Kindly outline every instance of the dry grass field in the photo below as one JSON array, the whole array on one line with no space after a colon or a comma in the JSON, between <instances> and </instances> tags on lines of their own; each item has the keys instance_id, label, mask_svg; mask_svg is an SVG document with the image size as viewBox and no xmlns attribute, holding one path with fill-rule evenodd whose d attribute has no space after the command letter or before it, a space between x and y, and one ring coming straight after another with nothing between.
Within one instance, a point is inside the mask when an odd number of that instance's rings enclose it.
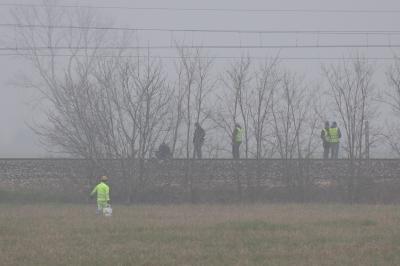
<instances>
[{"instance_id":1,"label":"dry grass field","mask_svg":"<svg viewBox=\"0 0 400 266\"><path fill-rule=\"evenodd\" d=\"M181 265L400 265L400 206L342 205L297 205L293 204L225 205L166 205L114 206L114 213L112 217L96 216L92 205L26 205L0 204L0 265Z\"/></svg>"}]
</instances>

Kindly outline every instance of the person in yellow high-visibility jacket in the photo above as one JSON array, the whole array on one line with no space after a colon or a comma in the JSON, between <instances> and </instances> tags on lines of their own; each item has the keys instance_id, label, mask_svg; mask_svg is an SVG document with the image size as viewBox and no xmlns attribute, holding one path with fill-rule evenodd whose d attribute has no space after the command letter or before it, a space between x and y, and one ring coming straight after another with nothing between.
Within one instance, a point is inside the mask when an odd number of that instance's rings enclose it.
<instances>
[{"instance_id":1,"label":"person in yellow high-visibility jacket","mask_svg":"<svg viewBox=\"0 0 400 266\"><path fill-rule=\"evenodd\" d=\"M237 122L232 133L232 150L233 158L235 159L239 159L240 157L240 152L239 148L242 142L243 134L244 134L244 130Z\"/></svg>"},{"instance_id":2,"label":"person in yellow high-visibility jacket","mask_svg":"<svg viewBox=\"0 0 400 266\"><path fill-rule=\"evenodd\" d=\"M339 146L341 135L342 137L340 129L338 127L336 122L333 122L331 126L328 130L328 133L329 139L328 139L331 151L331 158L334 159L338 159Z\"/></svg>"},{"instance_id":3,"label":"person in yellow high-visibility jacket","mask_svg":"<svg viewBox=\"0 0 400 266\"><path fill-rule=\"evenodd\" d=\"M98 213L102 213L104 208L106 208L110 201L110 193L109 195L110 190L108 184L107 186L108 178L107 176L102 176L101 178L101 182L93 189L90 195L93 196L97 193L97 211Z\"/></svg>"},{"instance_id":4,"label":"person in yellow high-visibility jacket","mask_svg":"<svg viewBox=\"0 0 400 266\"><path fill-rule=\"evenodd\" d=\"M321 131L321 135L323 150L323 157L324 159L328 159L329 158L330 144L330 137L329 132L330 126L328 121L326 121L325 124L324 128Z\"/></svg>"}]
</instances>

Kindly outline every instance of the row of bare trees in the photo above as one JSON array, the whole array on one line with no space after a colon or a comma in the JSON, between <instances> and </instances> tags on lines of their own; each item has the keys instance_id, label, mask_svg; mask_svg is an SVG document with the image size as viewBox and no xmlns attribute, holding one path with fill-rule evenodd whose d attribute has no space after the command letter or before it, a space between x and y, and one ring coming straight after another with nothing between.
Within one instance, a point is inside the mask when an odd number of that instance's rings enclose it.
<instances>
[{"instance_id":1,"label":"row of bare trees","mask_svg":"<svg viewBox=\"0 0 400 266\"><path fill-rule=\"evenodd\" d=\"M387 70L389 85L387 89L378 91L373 84L374 66L360 55L351 61L345 60L336 64L324 65L322 69L326 84L311 87L302 76L284 67L277 56L260 63L252 62L251 58L245 56L233 61L226 69L216 74L213 58L200 49L183 49L177 44L178 59L171 65L151 56L150 52L132 54L122 47L133 38L124 32L119 36L105 30L90 28L102 25L90 10L82 9L72 12L49 4L46 9L21 7L13 11L15 21L19 24L28 26L16 28L15 46L23 48L19 53L31 63L36 73L24 80L39 90L44 100L47 122L36 128L46 139L46 143L75 156L100 158L111 157L131 157L146 158L151 157L155 147L161 141L169 142L175 157L191 158L193 125L198 122L207 128L206 149L210 157L224 157L230 149L230 137L233 125L240 122L245 130L243 149L244 158L308 158L312 156L319 144L319 129L325 119L336 119L345 134L343 140L346 153L348 158L362 158L366 153L365 148L376 139L365 139L366 122L370 121L372 125L377 116L377 104L379 100L389 103L398 117L399 109L400 60L396 58L393 65ZM378 132L388 140L395 151L399 150L393 134ZM107 51L100 47L117 42L122 49ZM63 51L54 47L67 47ZM372 130L372 136L380 135ZM378 98L379 94L388 96Z\"/></svg>"},{"instance_id":2,"label":"row of bare trees","mask_svg":"<svg viewBox=\"0 0 400 266\"><path fill-rule=\"evenodd\" d=\"M191 159L193 150L192 137L195 122L201 123L207 131L205 149L210 158L229 157L232 129L235 123L241 124L245 131L242 152L243 158L277 158L286 159L320 157L315 153L320 145L319 131L325 119L336 119L344 132L343 145L347 159L366 158L371 143L386 139L395 152L400 153L399 125L394 124L388 132L376 131L378 103L389 103L398 118L400 111L400 60L395 57L394 64L386 71L390 86L380 91L373 84L374 66L360 55L353 60L327 65L322 68L326 84L311 86L304 77L284 66L277 56L260 63L253 62L250 57L244 56L217 73L214 61L206 52L199 49L183 49L177 44L177 58L173 64L167 64L160 58L154 58L149 51L133 54L122 47L133 38L127 32L119 35L92 27L101 25L88 9L69 12L59 7L50 5L45 9L20 7L12 12L18 24L31 26L15 28L15 47L21 47L20 54L31 63L34 71L31 77L23 80L40 91L46 119L33 127L47 145L72 156L90 159L97 166L103 158L119 159L123 176L137 175L136 182L146 182L141 175L144 159L151 158L159 144L164 141L170 145L174 157ZM106 44L118 44L121 49L108 51L100 48ZM65 47L64 51L54 47Z\"/></svg>"}]
</instances>

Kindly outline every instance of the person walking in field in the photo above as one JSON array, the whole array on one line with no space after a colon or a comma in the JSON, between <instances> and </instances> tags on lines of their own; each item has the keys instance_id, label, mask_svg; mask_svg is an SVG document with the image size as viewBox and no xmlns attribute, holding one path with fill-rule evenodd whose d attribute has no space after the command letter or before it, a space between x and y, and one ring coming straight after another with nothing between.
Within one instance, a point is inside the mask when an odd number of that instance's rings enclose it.
<instances>
[{"instance_id":1,"label":"person walking in field","mask_svg":"<svg viewBox=\"0 0 400 266\"><path fill-rule=\"evenodd\" d=\"M341 136L341 134L340 130L337 126L337 123L335 122L334 121L328 131L329 139L329 144L331 151L331 157L332 159L336 159L338 158L339 144Z\"/></svg>"},{"instance_id":2,"label":"person walking in field","mask_svg":"<svg viewBox=\"0 0 400 266\"><path fill-rule=\"evenodd\" d=\"M193 137L194 151L193 158L197 158L200 159L202 158L202 147L204 143L205 137L205 132L198 122L196 122L195 125L195 129Z\"/></svg>"},{"instance_id":3,"label":"person walking in field","mask_svg":"<svg viewBox=\"0 0 400 266\"><path fill-rule=\"evenodd\" d=\"M235 159L239 159L240 157L240 149L239 149L242 142L243 135L244 131L240 125L236 123L235 126L235 127L232 133L232 150L233 158Z\"/></svg>"},{"instance_id":4,"label":"person walking in field","mask_svg":"<svg viewBox=\"0 0 400 266\"><path fill-rule=\"evenodd\" d=\"M103 213L103 210L107 207L110 202L110 190L108 184L107 186L108 181L108 177L107 176L103 176L99 179L101 180L99 184L93 189L90 195L91 196L95 196L93 195L97 194L97 213L99 214Z\"/></svg>"},{"instance_id":5,"label":"person walking in field","mask_svg":"<svg viewBox=\"0 0 400 266\"><path fill-rule=\"evenodd\" d=\"M329 157L330 146L329 137L329 130L330 126L328 121L326 121L325 124L324 128L321 131L321 135L323 150L323 157L324 159L328 159Z\"/></svg>"}]
</instances>

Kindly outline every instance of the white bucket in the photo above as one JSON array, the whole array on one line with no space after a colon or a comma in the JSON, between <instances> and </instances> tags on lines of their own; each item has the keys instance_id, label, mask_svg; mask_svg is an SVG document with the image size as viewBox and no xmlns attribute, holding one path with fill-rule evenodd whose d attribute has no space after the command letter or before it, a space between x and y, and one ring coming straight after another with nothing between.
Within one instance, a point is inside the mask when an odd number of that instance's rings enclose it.
<instances>
[{"instance_id":1,"label":"white bucket","mask_svg":"<svg viewBox=\"0 0 400 266\"><path fill-rule=\"evenodd\" d=\"M110 205L108 205L104 208L103 209L103 215L107 217L113 216L112 215L112 209Z\"/></svg>"}]
</instances>

